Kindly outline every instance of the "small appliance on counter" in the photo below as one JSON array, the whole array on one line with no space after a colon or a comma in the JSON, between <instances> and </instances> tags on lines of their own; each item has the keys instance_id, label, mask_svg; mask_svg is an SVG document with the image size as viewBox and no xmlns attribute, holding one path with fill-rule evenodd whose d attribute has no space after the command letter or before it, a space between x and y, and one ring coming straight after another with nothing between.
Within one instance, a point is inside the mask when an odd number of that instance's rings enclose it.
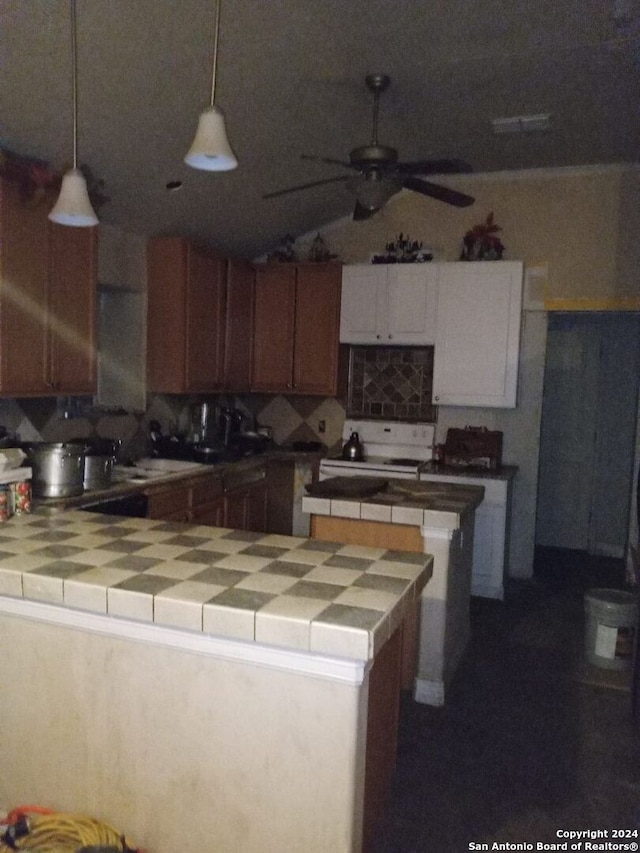
<instances>
[{"instance_id":1,"label":"small appliance on counter","mask_svg":"<svg viewBox=\"0 0 640 853\"><path fill-rule=\"evenodd\" d=\"M490 470L496 470L502 467L502 454L503 432L490 430L485 427L474 427L468 426L463 429L449 428L443 450L443 465L459 468L470 468Z\"/></svg>"}]
</instances>

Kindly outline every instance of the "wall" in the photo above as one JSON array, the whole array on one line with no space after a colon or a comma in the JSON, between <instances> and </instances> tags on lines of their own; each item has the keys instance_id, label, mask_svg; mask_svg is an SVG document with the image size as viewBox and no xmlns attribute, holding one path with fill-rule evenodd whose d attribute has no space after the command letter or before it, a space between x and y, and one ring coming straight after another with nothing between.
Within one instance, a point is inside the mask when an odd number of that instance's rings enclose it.
<instances>
[{"instance_id":1,"label":"wall","mask_svg":"<svg viewBox=\"0 0 640 853\"><path fill-rule=\"evenodd\" d=\"M321 233L329 249L347 263L364 263L400 233L433 249L437 261L458 261L463 234L493 211L506 247L505 258L524 260L525 267L541 267L546 273L542 293L546 310L640 310L640 240L640 172L637 167L610 166L447 177L444 183L475 195L476 204L462 210L410 193L402 193L371 219L360 223L345 219L331 224ZM533 567L539 440L546 340L546 313L527 309L523 316L518 407L514 410L439 407L436 440L443 441L450 426L481 425L504 431L503 461L520 467L515 484L509 571L513 577L530 577ZM302 237L295 248L303 257L316 232ZM538 307L525 285L525 307Z\"/></svg>"},{"instance_id":2,"label":"wall","mask_svg":"<svg viewBox=\"0 0 640 853\"><path fill-rule=\"evenodd\" d=\"M368 677L361 686L303 672L289 671L207 652L174 648L155 640L155 631L140 642L40 620L0 615L0 644L17 652L0 656L0 676L5 692L0 708L0 747L3 758L0 801L9 808L28 801L104 820L125 834L130 842L155 853L202 853L208 851L255 853L356 851L361 836Z\"/></svg>"},{"instance_id":3,"label":"wall","mask_svg":"<svg viewBox=\"0 0 640 853\"><path fill-rule=\"evenodd\" d=\"M601 309L640 309L640 292L637 272L640 267L640 168L633 166L603 166L457 176L447 176L443 183L475 195L476 203L471 207L458 209L412 193L401 193L369 221L359 222L344 219L330 225L322 233L330 251L337 254L346 263L367 263L372 253L382 251L387 243L401 233L435 250L435 260L458 261L463 234L493 211L497 222L503 229L500 235L506 247L505 258L523 260L527 266L548 264L548 279L545 290L546 307L554 310ZM301 239L296 249L304 255L315 232Z\"/></svg>"}]
</instances>

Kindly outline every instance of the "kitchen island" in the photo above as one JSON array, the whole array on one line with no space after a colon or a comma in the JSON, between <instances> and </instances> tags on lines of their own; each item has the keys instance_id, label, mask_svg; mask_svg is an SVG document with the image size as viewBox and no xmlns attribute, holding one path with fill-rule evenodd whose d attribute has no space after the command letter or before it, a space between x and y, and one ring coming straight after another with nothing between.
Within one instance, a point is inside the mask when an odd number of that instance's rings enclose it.
<instances>
[{"instance_id":1,"label":"kitchen island","mask_svg":"<svg viewBox=\"0 0 640 853\"><path fill-rule=\"evenodd\" d=\"M344 543L400 549L418 553L430 553L434 558L432 578L422 593L419 629L417 677L413 679L413 664L403 674L403 686L413 688L416 701L441 706L445 700L445 691L455 672L469 639L469 615L475 510L483 500L484 488L480 486L388 479L377 492L371 489L372 477L339 477L322 481L310 490L316 494L303 498L303 509L311 515L311 535ZM410 659L410 650L405 645L404 660Z\"/></svg>"},{"instance_id":2,"label":"kitchen island","mask_svg":"<svg viewBox=\"0 0 640 853\"><path fill-rule=\"evenodd\" d=\"M406 619L414 614L433 562L429 556L302 538L133 518L118 518L71 510L54 514L39 511L10 519L0 527L0 681L4 687L0 713L0 751L3 761L0 801L10 807L26 801L92 815L119 827L138 844L156 853L242 850L246 853L303 849L307 851L358 851L367 847L393 769L402 629Z\"/></svg>"}]
</instances>

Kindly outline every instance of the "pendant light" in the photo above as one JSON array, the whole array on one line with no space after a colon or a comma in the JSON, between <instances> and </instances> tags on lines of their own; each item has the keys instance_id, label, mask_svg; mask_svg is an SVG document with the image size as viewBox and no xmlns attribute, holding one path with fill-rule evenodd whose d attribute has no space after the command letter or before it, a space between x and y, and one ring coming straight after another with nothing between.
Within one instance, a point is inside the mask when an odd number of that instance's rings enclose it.
<instances>
[{"instance_id":1,"label":"pendant light","mask_svg":"<svg viewBox=\"0 0 640 853\"><path fill-rule=\"evenodd\" d=\"M185 163L194 168L209 171L229 171L237 168L238 162L228 140L227 136L223 111L215 103L215 93L221 0L216 0L216 8L214 30L213 63L210 105L201 114L199 120L195 138L185 158Z\"/></svg>"},{"instance_id":2,"label":"pendant light","mask_svg":"<svg viewBox=\"0 0 640 853\"><path fill-rule=\"evenodd\" d=\"M69 226L86 227L98 225L98 219L92 207L89 197L85 179L77 164L77 57L76 34L76 5L75 0L70 0L71 43L72 65L73 105L73 167L64 175L58 199L49 216L50 220L59 224Z\"/></svg>"}]
</instances>

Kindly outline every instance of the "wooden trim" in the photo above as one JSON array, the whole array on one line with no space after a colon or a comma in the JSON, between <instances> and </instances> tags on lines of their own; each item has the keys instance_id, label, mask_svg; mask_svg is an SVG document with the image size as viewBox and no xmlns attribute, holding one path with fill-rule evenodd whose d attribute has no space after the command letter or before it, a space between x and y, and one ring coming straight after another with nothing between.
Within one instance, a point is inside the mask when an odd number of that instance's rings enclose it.
<instances>
[{"instance_id":1,"label":"wooden trim","mask_svg":"<svg viewBox=\"0 0 640 853\"><path fill-rule=\"evenodd\" d=\"M544 307L545 311L640 311L640 297L632 296L616 296L612 297L578 298L544 298Z\"/></svg>"},{"instance_id":2,"label":"wooden trim","mask_svg":"<svg viewBox=\"0 0 640 853\"><path fill-rule=\"evenodd\" d=\"M402 550L417 553L423 553L425 547L419 526L413 526L328 516L312 515L311 522L311 536L315 538L338 542L346 544L357 544L394 550Z\"/></svg>"},{"instance_id":3,"label":"wooden trim","mask_svg":"<svg viewBox=\"0 0 640 853\"><path fill-rule=\"evenodd\" d=\"M384 813L396 764L399 718L401 631L396 631L376 656L369 678L369 697L367 717L367 732L362 853L373 852L376 832Z\"/></svg>"}]
</instances>

